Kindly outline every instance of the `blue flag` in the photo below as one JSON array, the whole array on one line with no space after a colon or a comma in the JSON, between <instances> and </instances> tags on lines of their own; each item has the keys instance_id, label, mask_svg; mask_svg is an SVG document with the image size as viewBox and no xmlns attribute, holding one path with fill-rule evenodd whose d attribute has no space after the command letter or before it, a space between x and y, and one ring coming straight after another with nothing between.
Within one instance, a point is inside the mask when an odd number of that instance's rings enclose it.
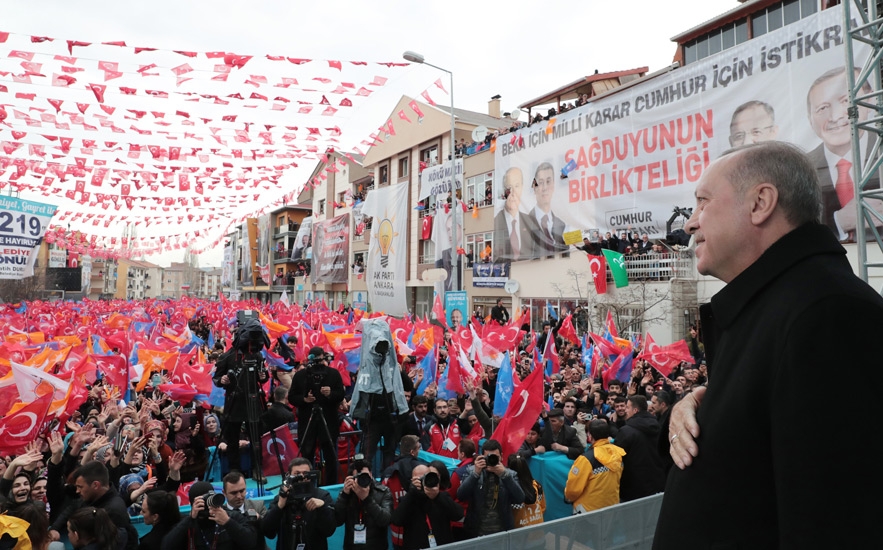
<instances>
[{"instance_id":1,"label":"blue flag","mask_svg":"<svg viewBox=\"0 0 883 550\"><path fill-rule=\"evenodd\" d=\"M504 355L497 377L493 414L502 417L505 415L507 409L514 390L513 370L508 350Z\"/></svg>"},{"instance_id":2,"label":"blue flag","mask_svg":"<svg viewBox=\"0 0 883 550\"><path fill-rule=\"evenodd\" d=\"M593 345L588 343L588 335L584 334L583 338L582 347L582 355L581 360L584 366L587 370L590 369L593 351Z\"/></svg>"},{"instance_id":3,"label":"blue flag","mask_svg":"<svg viewBox=\"0 0 883 550\"><path fill-rule=\"evenodd\" d=\"M555 311L551 305L547 300L547 310L550 317L556 321L559 319L558 315Z\"/></svg>"},{"instance_id":4,"label":"blue flag","mask_svg":"<svg viewBox=\"0 0 883 550\"><path fill-rule=\"evenodd\" d=\"M423 377L417 389L417 395L423 395L427 386L435 381L437 376L437 347L434 347L416 366L423 371Z\"/></svg>"},{"instance_id":5,"label":"blue flag","mask_svg":"<svg viewBox=\"0 0 883 550\"><path fill-rule=\"evenodd\" d=\"M215 342L215 340L212 329L209 329L209 334L207 340L207 345L210 350L214 348Z\"/></svg>"},{"instance_id":6,"label":"blue flag","mask_svg":"<svg viewBox=\"0 0 883 550\"><path fill-rule=\"evenodd\" d=\"M437 397L443 399L450 399L457 396L455 392L446 388L448 377L449 370L447 367L438 380L437 387Z\"/></svg>"}]
</instances>

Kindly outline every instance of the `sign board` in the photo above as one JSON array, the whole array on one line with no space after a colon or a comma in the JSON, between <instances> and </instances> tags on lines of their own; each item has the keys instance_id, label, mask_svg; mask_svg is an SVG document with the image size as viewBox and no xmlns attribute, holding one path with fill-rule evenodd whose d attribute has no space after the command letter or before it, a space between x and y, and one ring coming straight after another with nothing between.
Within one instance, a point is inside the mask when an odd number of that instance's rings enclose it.
<instances>
[{"instance_id":1,"label":"sign board","mask_svg":"<svg viewBox=\"0 0 883 550\"><path fill-rule=\"evenodd\" d=\"M37 253L46 229L56 210L56 206L26 200L14 197L0 197L0 279L20 279L32 276L37 258Z\"/></svg>"}]
</instances>

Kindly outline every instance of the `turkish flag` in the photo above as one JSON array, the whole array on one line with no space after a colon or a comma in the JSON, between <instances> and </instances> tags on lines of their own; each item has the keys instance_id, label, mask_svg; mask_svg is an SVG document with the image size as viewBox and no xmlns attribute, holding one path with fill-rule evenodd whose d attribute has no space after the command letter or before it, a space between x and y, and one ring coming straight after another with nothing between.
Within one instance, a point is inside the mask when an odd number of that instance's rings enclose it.
<instances>
[{"instance_id":1,"label":"turkish flag","mask_svg":"<svg viewBox=\"0 0 883 550\"><path fill-rule=\"evenodd\" d=\"M597 295L598 294L605 294L607 289L606 268L606 259L602 256L588 255L588 257Z\"/></svg>"},{"instance_id":2,"label":"turkish flag","mask_svg":"<svg viewBox=\"0 0 883 550\"><path fill-rule=\"evenodd\" d=\"M531 427L536 423L543 408L543 370L535 368L516 388L512 395L504 417L490 438L500 442L502 448L502 456L506 457L517 452Z\"/></svg>"},{"instance_id":3,"label":"turkish flag","mask_svg":"<svg viewBox=\"0 0 883 550\"><path fill-rule=\"evenodd\" d=\"M120 388L121 393L125 393L129 385L129 380L128 363L125 357L118 355L90 355L89 360L95 363L98 369L102 372L107 386Z\"/></svg>"},{"instance_id":4,"label":"turkish flag","mask_svg":"<svg viewBox=\"0 0 883 550\"><path fill-rule=\"evenodd\" d=\"M40 433L43 423L51 405L53 396L52 392L48 392L22 408L0 420L0 450L7 454L18 454L29 443L37 439Z\"/></svg>"},{"instance_id":5,"label":"turkish flag","mask_svg":"<svg viewBox=\"0 0 883 550\"><path fill-rule=\"evenodd\" d=\"M558 335L578 346L581 344L572 322L572 315L568 314L563 321L560 328L559 327Z\"/></svg>"},{"instance_id":6,"label":"turkish flag","mask_svg":"<svg viewBox=\"0 0 883 550\"><path fill-rule=\"evenodd\" d=\"M275 436L275 441L271 436L271 432L265 433L261 439L263 475L267 476L280 475L284 473L279 470L280 459L283 468L287 470L289 462L300 454L299 448L293 439L287 424L279 427L274 430Z\"/></svg>"},{"instance_id":7,"label":"turkish flag","mask_svg":"<svg viewBox=\"0 0 883 550\"><path fill-rule=\"evenodd\" d=\"M670 374L673 368L680 364L681 360L692 364L695 360L691 355L685 341L681 340L667 346L660 346L656 344L648 331L645 341L644 351L636 358L645 360L658 371L666 377Z\"/></svg>"},{"instance_id":8,"label":"turkish flag","mask_svg":"<svg viewBox=\"0 0 883 550\"><path fill-rule=\"evenodd\" d=\"M427 215L423 218L422 223L422 228L421 239L425 240L431 238L432 232L432 216Z\"/></svg>"}]
</instances>

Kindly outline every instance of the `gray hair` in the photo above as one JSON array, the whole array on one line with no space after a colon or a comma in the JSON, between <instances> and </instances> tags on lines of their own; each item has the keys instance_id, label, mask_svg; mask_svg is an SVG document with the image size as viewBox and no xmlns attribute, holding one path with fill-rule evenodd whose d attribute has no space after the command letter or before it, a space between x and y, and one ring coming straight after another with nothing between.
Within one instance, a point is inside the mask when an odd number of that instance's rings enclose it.
<instances>
[{"instance_id":1,"label":"gray hair","mask_svg":"<svg viewBox=\"0 0 883 550\"><path fill-rule=\"evenodd\" d=\"M817 222L821 220L822 212L822 198L816 170L805 154L796 146L780 141L768 141L730 149L722 155L739 154L727 176L742 197L751 186L764 182L773 184L778 192L778 205L784 213L788 221L796 227L808 222Z\"/></svg>"}]
</instances>

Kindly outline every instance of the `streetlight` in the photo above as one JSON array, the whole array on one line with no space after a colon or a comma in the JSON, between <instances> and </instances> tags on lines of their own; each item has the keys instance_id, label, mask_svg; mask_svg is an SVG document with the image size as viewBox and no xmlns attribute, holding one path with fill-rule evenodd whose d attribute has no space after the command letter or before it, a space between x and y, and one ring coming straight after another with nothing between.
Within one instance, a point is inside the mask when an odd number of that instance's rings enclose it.
<instances>
[{"instance_id":1,"label":"streetlight","mask_svg":"<svg viewBox=\"0 0 883 550\"><path fill-rule=\"evenodd\" d=\"M460 256L457 251L459 238L461 231L460 218L462 211L456 203L456 193L454 188L456 180L455 169L455 118L454 109L453 76L451 71L427 62L422 54L410 50L403 53L403 58L409 62L426 65L448 73L450 80L450 99L451 103L450 114L451 121L450 140L450 155L452 186L453 205L452 236L453 240L452 249L452 289L461 291Z\"/></svg>"}]
</instances>

